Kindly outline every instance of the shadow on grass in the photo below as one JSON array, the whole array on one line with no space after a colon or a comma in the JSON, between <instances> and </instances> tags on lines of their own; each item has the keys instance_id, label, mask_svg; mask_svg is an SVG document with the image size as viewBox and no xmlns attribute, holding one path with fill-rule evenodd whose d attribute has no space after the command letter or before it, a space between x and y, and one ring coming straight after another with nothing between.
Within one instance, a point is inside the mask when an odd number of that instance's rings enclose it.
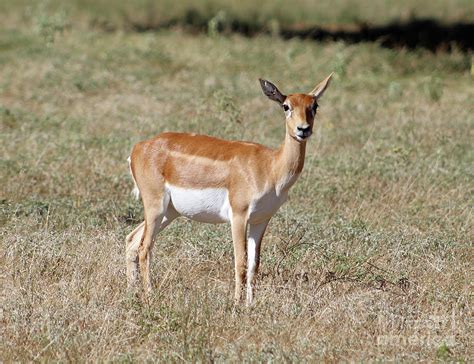
<instances>
[{"instance_id":1,"label":"shadow on grass","mask_svg":"<svg viewBox=\"0 0 474 364\"><path fill-rule=\"evenodd\" d=\"M334 41L341 40L348 43L371 42L378 42L382 47L391 48L406 48L412 50L421 47L429 50L433 52L438 51L450 51L454 48L467 52L474 49L474 23L461 23L446 25L441 24L433 19L415 19L404 23L398 22L380 26L369 26L365 24L357 27L357 29L336 29L332 30L316 27L298 30L290 30L281 32L284 38L291 38L295 37L306 38L317 40L329 40Z\"/></svg>"},{"instance_id":2,"label":"shadow on grass","mask_svg":"<svg viewBox=\"0 0 474 364\"><path fill-rule=\"evenodd\" d=\"M243 20L226 16L221 17L217 16L213 17L205 16L192 9L187 11L183 17L176 18L161 22L139 22L129 19L125 19L127 26L130 30L139 32L154 31L177 27L193 33L209 32L211 26L213 32L228 34L235 33L250 37L262 34L275 34L284 39L298 38L319 41L343 41L348 43L371 42L377 42L380 46L388 48L404 48L409 49L424 48L433 52L438 51L450 51L457 49L463 52L471 52L474 48L474 23L465 23L443 24L434 19L414 19L404 22L394 22L386 25L376 26L365 24L354 25L314 26L308 27L300 25L289 26L285 27L271 22L266 23Z\"/></svg>"}]
</instances>

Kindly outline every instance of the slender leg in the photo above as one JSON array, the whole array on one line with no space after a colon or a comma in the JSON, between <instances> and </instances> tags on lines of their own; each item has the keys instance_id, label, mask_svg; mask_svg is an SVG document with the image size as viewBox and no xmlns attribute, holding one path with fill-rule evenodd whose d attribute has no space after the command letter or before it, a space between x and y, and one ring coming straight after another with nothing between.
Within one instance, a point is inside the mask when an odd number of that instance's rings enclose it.
<instances>
[{"instance_id":1,"label":"slender leg","mask_svg":"<svg viewBox=\"0 0 474 364\"><path fill-rule=\"evenodd\" d=\"M249 306L253 303L253 297L256 275L258 271L260 260L260 254L261 242L267 226L269 221L269 220L262 223L253 225L249 225L249 233L247 249L248 258L247 263L247 282L246 301L246 305Z\"/></svg>"},{"instance_id":2,"label":"slender leg","mask_svg":"<svg viewBox=\"0 0 474 364\"><path fill-rule=\"evenodd\" d=\"M139 225L127 236L126 241L126 253L127 275L128 288L131 289L135 288L137 283L138 277L138 263L139 259L138 254L139 247L142 240L145 226L145 221L144 221ZM156 227L155 234L157 234L166 228L178 215L172 206L169 206L166 214L163 218L159 227Z\"/></svg>"},{"instance_id":3,"label":"slender leg","mask_svg":"<svg viewBox=\"0 0 474 364\"><path fill-rule=\"evenodd\" d=\"M145 223L144 231L142 240L138 250L139 264L141 278L143 287L145 292L148 293L152 291L152 283L150 277L151 251L153 244L153 237L155 234L156 224L157 226L156 220L158 220L162 217L162 213L156 211Z\"/></svg>"},{"instance_id":4,"label":"slender leg","mask_svg":"<svg viewBox=\"0 0 474 364\"><path fill-rule=\"evenodd\" d=\"M144 221L136 227L126 238L126 258L127 276L127 280L129 289L134 288L136 285L138 278L138 249L141 242L144 230L145 223Z\"/></svg>"},{"instance_id":5,"label":"slender leg","mask_svg":"<svg viewBox=\"0 0 474 364\"><path fill-rule=\"evenodd\" d=\"M240 215L234 215L231 222L233 244L234 246L235 270L235 298L236 302L239 302L241 298L241 293L245 277L246 259L246 236L247 220L244 214Z\"/></svg>"},{"instance_id":6,"label":"slender leg","mask_svg":"<svg viewBox=\"0 0 474 364\"><path fill-rule=\"evenodd\" d=\"M152 283L150 275L150 268L153 243L154 238L158 232L162 230L170 221L164 226L162 226L162 222L167 214L168 205L170 200L169 196L165 194L162 199L156 199L156 204L149 206L145 206L145 222L143 236L138 251L139 265L142 282L145 292L148 293L152 291Z\"/></svg>"}]
</instances>

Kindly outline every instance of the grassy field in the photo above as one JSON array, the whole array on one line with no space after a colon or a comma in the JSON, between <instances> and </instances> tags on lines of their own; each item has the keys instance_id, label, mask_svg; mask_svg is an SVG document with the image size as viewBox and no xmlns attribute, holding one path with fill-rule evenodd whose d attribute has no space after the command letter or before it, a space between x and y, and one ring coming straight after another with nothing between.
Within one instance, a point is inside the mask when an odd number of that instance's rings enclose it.
<instances>
[{"instance_id":1,"label":"grassy field","mask_svg":"<svg viewBox=\"0 0 474 364\"><path fill-rule=\"evenodd\" d=\"M155 32L103 31L89 24L98 11L72 13L45 7L32 15L28 7L10 7L4 12L0 39L1 201L0 284L0 361L201 361L426 360L471 361L474 357L472 341L473 223L473 159L474 93L471 55L457 51L434 54L423 50L383 49L374 44L320 43L267 36L256 37L193 35L177 30ZM286 93L308 91L332 70L336 78L322 101L315 134L309 142L305 170L278 214L273 218L263 242L261 271L254 308L234 307L231 229L225 225L203 225L180 219L159 235L155 247L152 271L159 285L147 302L126 294L124 237L143 219L141 204L130 197L132 185L126 160L133 143L167 130L198 132L231 139L249 140L276 147L284 137L283 112L262 94L257 77L269 78ZM458 19L458 14L472 14L472 7L459 0L459 6L444 12L441 0L430 9L442 20ZM350 1L342 1L336 13L350 12ZM107 1L85 2L91 6L107 6ZM251 6L243 0L242 12ZM70 1L71 10L81 2ZM402 6L386 14L401 12ZM335 14L331 21L344 20Z\"/></svg>"},{"instance_id":2,"label":"grassy field","mask_svg":"<svg viewBox=\"0 0 474 364\"><path fill-rule=\"evenodd\" d=\"M257 7L254 0L231 1L227 0L162 0L158 1L148 0L131 0L127 1L105 0L43 0L39 1L23 0L3 0L0 4L0 18L3 27L16 27L20 25L31 24L31 20L36 18L43 22L53 15L51 20L85 28L94 27L109 29L126 29L133 25L153 27L174 20L188 25L200 20L216 18L223 22L233 20L243 21L252 26L286 26L298 24L303 25L333 25L362 23L380 25L395 21L405 21L415 18L431 18L444 22L471 22L474 18L474 3L470 0L387 0L383 1L361 0L294 0L290 3L282 0L260 0Z\"/></svg>"}]
</instances>

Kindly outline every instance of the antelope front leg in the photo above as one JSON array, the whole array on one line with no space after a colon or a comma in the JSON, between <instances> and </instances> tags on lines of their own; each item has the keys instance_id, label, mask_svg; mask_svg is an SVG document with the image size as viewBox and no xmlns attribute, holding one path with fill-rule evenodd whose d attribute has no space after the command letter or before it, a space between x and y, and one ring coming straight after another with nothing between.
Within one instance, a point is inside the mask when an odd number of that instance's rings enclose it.
<instances>
[{"instance_id":1,"label":"antelope front leg","mask_svg":"<svg viewBox=\"0 0 474 364\"><path fill-rule=\"evenodd\" d=\"M247 249L248 258L247 263L247 276L246 299L246 305L249 306L252 304L253 300L254 287L256 278L258 271L260 260L260 254L261 242L267 226L269 221L270 220L265 221L265 222L258 224L249 225L249 235Z\"/></svg>"},{"instance_id":2,"label":"antelope front leg","mask_svg":"<svg viewBox=\"0 0 474 364\"><path fill-rule=\"evenodd\" d=\"M235 269L235 300L237 304L241 298L241 293L245 277L246 265L246 233L247 223L246 214L240 215L234 215L232 219L231 225L232 229L232 236L234 249Z\"/></svg>"}]
</instances>

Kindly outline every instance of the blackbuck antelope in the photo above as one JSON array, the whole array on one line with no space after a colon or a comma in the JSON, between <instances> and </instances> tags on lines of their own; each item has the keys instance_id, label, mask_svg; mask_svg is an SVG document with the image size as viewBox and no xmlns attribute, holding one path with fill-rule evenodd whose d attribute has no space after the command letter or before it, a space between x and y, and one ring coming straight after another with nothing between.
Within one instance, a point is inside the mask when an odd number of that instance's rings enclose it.
<instances>
[{"instance_id":1,"label":"blackbuck antelope","mask_svg":"<svg viewBox=\"0 0 474 364\"><path fill-rule=\"evenodd\" d=\"M138 278L138 269L146 292L151 292L150 263L154 237L180 215L204 223L221 223L230 222L233 242L235 263L235 300L240 301L244 278L247 285L246 298L247 304L252 304L255 279L259 264L261 241L270 219L287 199L288 191L295 182L303 169L307 139L311 136L319 100L330 83L332 73L308 94L296 94L284 95L271 82L260 79L260 83L265 95L280 105L286 117L286 136L281 146L275 150L256 143L223 140L204 135L165 132L150 140L139 142L133 148L129 161L137 198L141 195L144 207L145 220L126 237L127 275L129 286L134 286Z\"/></svg>"}]
</instances>

